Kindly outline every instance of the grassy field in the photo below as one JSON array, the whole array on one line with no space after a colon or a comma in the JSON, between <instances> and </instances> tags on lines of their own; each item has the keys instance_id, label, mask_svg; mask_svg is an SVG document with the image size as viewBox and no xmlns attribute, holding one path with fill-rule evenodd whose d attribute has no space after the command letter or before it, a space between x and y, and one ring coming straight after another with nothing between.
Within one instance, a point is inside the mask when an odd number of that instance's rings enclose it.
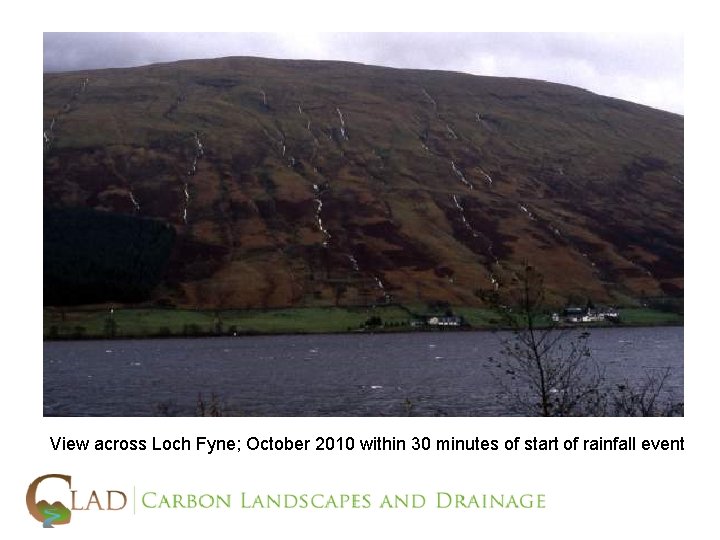
<instances>
[{"instance_id":1,"label":"grassy field","mask_svg":"<svg viewBox=\"0 0 720 540\"><path fill-rule=\"evenodd\" d=\"M652 308L628 308L621 311L621 318L623 323L629 325L639 325L643 326L662 325L682 325L684 320L683 315L676 313L651 309Z\"/></svg>"},{"instance_id":2,"label":"grassy field","mask_svg":"<svg viewBox=\"0 0 720 540\"><path fill-rule=\"evenodd\" d=\"M136 337L251 334L328 333L356 331L362 329L371 317L379 317L386 328L399 328L410 323L410 316L407 311L395 306L372 308L294 308L270 310L227 310L219 311L164 309L116 309L112 315L108 310L86 309L66 310L64 314L58 309L45 309L44 314L44 338L93 337Z\"/></svg>"},{"instance_id":3,"label":"grassy field","mask_svg":"<svg viewBox=\"0 0 720 540\"><path fill-rule=\"evenodd\" d=\"M293 308L266 310L234 310L214 311L148 308L144 309L115 309L111 315L109 309L87 308L77 308L61 310L57 308L45 308L43 320L43 338L48 339L69 339L119 337L153 337L260 334L329 333L363 331L369 329L376 331L408 331L413 328L410 324L414 314L428 313L419 306L390 306L348 308L342 307ZM683 324L683 319L681 315L644 308L629 308L622 311L622 324L643 326ZM454 313L463 317L470 327L480 329L497 327L499 321L493 310L477 308L455 308ZM379 318L380 326L366 324L374 318Z\"/></svg>"}]
</instances>

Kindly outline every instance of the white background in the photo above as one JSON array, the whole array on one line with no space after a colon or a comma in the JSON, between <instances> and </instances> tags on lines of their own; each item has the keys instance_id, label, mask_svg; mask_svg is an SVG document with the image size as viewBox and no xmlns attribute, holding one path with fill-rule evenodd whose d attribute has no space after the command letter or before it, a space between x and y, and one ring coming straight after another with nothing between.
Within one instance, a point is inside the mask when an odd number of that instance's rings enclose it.
<instances>
[{"instance_id":1,"label":"white background","mask_svg":"<svg viewBox=\"0 0 720 540\"><path fill-rule=\"evenodd\" d=\"M453 2L367 2L349 4L310 2L235 3L208 1L195 3L126 1L121 4L94 1L46 5L37 1L4 8L5 32L2 37L2 103L0 211L2 238L1 346L3 427L0 446L2 510L0 536L7 538L46 538L52 534L69 538L183 537L221 535L258 538L449 538L453 537L554 538L706 538L715 535L713 490L717 480L717 343L714 317L717 300L716 210L717 102L715 17L679 3L579 2L515 2L504 8ZM384 418L356 419L224 418L166 419L42 418L42 213L42 167L39 138L42 92L42 31L174 30L279 31L296 29L299 24L319 30L465 30L682 31L686 37L686 288L685 419L402 419ZM97 489L148 490L175 492L369 492L376 499L385 493L484 492L545 492L548 507L545 511L488 510L424 510L176 511L73 514L73 523L47 533L28 515L24 500L27 486L35 477L52 472L71 474L76 485ZM516 437L595 437L686 438L683 453L612 453L404 452L392 453L242 452L208 456L200 453L53 452L48 437L89 438L175 438L182 437L246 438L252 435L315 439L319 435L366 437L382 435L409 439L414 436L504 439ZM698 532L703 524L711 525L707 533Z\"/></svg>"}]
</instances>

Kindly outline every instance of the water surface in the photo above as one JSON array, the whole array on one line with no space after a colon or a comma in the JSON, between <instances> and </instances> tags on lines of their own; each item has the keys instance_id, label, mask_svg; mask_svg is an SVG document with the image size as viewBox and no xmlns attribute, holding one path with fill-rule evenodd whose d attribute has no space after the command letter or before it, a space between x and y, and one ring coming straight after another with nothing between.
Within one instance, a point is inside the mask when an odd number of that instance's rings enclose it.
<instances>
[{"instance_id":1,"label":"water surface","mask_svg":"<svg viewBox=\"0 0 720 540\"><path fill-rule=\"evenodd\" d=\"M501 358L502 341L511 335L504 332L422 332L401 334L376 334L310 335L181 339L48 342L44 344L44 414L66 416L128 416L195 415L199 396L209 406L213 394L224 413L255 416L398 416L409 414L427 416L502 416L516 414L498 382L490 357ZM666 366L673 369L667 385L675 400L683 401L683 329L679 327L593 329L589 341L593 359L603 368L609 382L641 381L649 374L659 374Z\"/></svg>"}]
</instances>

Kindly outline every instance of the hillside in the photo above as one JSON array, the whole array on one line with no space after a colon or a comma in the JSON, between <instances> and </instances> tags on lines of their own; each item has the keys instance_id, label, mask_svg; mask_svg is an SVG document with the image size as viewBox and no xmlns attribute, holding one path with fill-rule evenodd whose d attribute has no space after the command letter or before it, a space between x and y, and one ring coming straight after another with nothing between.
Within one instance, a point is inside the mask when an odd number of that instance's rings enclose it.
<instances>
[{"instance_id":1,"label":"hillside","mask_svg":"<svg viewBox=\"0 0 720 540\"><path fill-rule=\"evenodd\" d=\"M404 70L335 62L227 58L161 64L144 67L44 75L44 206L93 209L168 222L176 231L161 283L151 291L152 301L185 307L234 308L442 301L455 305L481 305L483 291L511 289L517 269L528 260L542 272L553 301L590 297L595 301L621 303L644 296L683 296L683 117L570 87L541 81L473 76L452 72Z\"/></svg>"}]
</instances>

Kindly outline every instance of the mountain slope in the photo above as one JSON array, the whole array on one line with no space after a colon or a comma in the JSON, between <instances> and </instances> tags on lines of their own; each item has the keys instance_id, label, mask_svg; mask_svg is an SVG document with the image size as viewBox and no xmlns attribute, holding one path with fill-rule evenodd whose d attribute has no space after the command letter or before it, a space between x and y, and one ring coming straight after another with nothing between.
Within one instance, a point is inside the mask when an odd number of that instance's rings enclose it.
<instances>
[{"instance_id":1,"label":"mountain slope","mask_svg":"<svg viewBox=\"0 0 720 540\"><path fill-rule=\"evenodd\" d=\"M484 77L448 72L391 69L347 63L229 58L170 63L137 68L44 75L44 202L46 206L85 207L165 220L178 231L164 282L153 294L155 299L186 306L237 307L432 301L478 305L482 291L512 287L516 270L527 260L540 269L555 302L575 295L616 302L647 295L683 295L683 117L574 88L540 81Z\"/></svg>"}]
</instances>

